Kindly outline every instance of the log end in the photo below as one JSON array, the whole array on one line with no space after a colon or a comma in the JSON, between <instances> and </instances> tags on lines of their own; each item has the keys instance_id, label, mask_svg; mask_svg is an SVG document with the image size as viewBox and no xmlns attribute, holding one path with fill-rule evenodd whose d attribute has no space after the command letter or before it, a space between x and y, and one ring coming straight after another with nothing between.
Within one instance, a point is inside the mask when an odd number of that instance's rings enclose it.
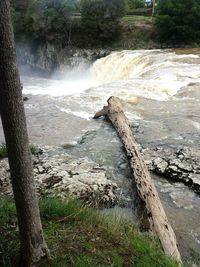
<instances>
[{"instance_id":1,"label":"log end","mask_svg":"<svg viewBox=\"0 0 200 267\"><path fill-rule=\"evenodd\" d=\"M106 116L108 112L108 106L104 106L102 110L98 111L94 116L93 119L97 119L102 116Z\"/></svg>"}]
</instances>

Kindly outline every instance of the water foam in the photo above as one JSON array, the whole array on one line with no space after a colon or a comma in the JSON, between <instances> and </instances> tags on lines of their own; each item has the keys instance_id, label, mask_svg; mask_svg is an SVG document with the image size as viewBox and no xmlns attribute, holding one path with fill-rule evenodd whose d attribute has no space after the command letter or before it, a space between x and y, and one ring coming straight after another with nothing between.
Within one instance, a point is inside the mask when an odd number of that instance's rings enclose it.
<instances>
[{"instance_id":1,"label":"water foam","mask_svg":"<svg viewBox=\"0 0 200 267\"><path fill-rule=\"evenodd\" d=\"M91 70L91 76L93 80L100 83L103 90L104 84L110 90L114 83L115 87L119 89L119 87L124 89L136 95L157 100L165 100L174 95L183 87L192 81L194 82L200 81L199 63L194 62L199 59L199 55L177 55L173 52L167 52L159 50L154 50L150 51L146 50L139 50L137 51L128 51L114 52L110 55L95 62ZM188 59L193 63L187 63ZM117 93L117 89L115 93Z\"/></svg>"},{"instance_id":2,"label":"water foam","mask_svg":"<svg viewBox=\"0 0 200 267\"><path fill-rule=\"evenodd\" d=\"M27 84L25 83L23 91L23 93L27 94L36 95L48 95L56 97L57 96L65 96L70 95L79 94L83 92L87 89L95 85L97 85L93 82L88 79L81 79L83 80L77 79L76 81L62 80L43 79L39 78L35 78L34 82L34 86L33 84Z\"/></svg>"},{"instance_id":3,"label":"water foam","mask_svg":"<svg viewBox=\"0 0 200 267\"><path fill-rule=\"evenodd\" d=\"M61 110L60 111L64 112L68 114L71 114L77 117L84 118L82 119L90 120L93 116L93 114L91 114L85 111L73 111L70 109L61 108L57 107Z\"/></svg>"},{"instance_id":4,"label":"water foam","mask_svg":"<svg viewBox=\"0 0 200 267\"><path fill-rule=\"evenodd\" d=\"M87 89L92 88L90 91L93 96L99 97L99 94L103 100L113 94L117 96L120 96L122 89L125 93L123 98L127 101L130 97L137 96L144 97L161 101L162 100L167 100L178 92L182 88L193 82L200 82L199 62L200 64L199 56L190 54L186 55L178 55L173 52L158 50L139 50L135 51L128 51L114 52L104 58L98 60L93 64L89 75L84 78L78 78L75 80L70 80L66 73L66 78L62 80L34 78L34 83L25 83L24 90L24 94L59 96L77 95L84 94Z\"/></svg>"}]
</instances>

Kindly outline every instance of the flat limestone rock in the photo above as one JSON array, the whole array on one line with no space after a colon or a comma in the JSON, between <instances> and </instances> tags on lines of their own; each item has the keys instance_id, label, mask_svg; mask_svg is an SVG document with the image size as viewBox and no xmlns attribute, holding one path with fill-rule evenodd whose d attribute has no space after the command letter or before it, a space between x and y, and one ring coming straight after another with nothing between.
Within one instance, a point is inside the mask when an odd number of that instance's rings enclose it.
<instances>
[{"instance_id":1,"label":"flat limestone rock","mask_svg":"<svg viewBox=\"0 0 200 267\"><path fill-rule=\"evenodd\" d=\"M106 177L106 170L94 162L85 158L75 158L72 156L65 154L57 154L52 155L47 149L42 156L33 157L33 162L35 182L37 189L39 195L52 196L57 196L63 198L77 198L98 206L113 206L117 203L120 189L118 188L117 184ZM12 195L12 188L10 182L10 176L9 167L7 159L0 160L0 194Z\"/></svg>"},{"instance_id":2,"label":"flat limestone rock","mask_svg":"<svg viewBox=\"0 0 200 267\"><path fill-rule=\"evenodd\" d=\"M150 170L157 174L165 177L170 180L175 181L181 182L190 187L196 193L200 194L200 152L191 148L185 147L176 148L172 148L156 147L156 150L144 149L143 153L146 159L145 163L146 162Z\"/></svg>"}]
</instances>

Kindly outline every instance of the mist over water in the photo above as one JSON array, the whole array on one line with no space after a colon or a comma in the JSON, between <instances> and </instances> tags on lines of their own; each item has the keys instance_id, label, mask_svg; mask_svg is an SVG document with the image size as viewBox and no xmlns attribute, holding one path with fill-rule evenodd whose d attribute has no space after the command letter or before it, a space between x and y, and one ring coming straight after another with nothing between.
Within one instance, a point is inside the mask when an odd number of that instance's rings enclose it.
<instances>
[{"instance_id":1,"label":"mist over water","mask_svg":"<svg viewBox=\"0 0 200 267\"><path fill-rule=\"evenodd\" d=\"M88 78L78 78L74 81L75 80L62 79L62 80L38 78L34 77L32 80L32 84L30 84L30 78L25 77L23 78L24 86L24 91L23 89L24 94L40 95L61 96L66 96L75 94L79 94L83 92L87 89L91 87L97 85Z\"/></svg>"}]
</instances>

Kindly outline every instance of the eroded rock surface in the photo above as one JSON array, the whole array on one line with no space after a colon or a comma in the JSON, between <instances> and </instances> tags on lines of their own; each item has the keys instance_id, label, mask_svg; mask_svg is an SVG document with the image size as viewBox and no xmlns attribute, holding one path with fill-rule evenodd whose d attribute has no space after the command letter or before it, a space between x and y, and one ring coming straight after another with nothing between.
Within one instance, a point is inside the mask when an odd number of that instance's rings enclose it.
<instances>
[{"instance_id":1,"label":"eroded rock surface","mask_svg":"<svg viewBox=\"0 0 200 267\"><path fill-rule=\"evenodd\" d=\"M74 198L78 198L97 206L106 206L111 207L117 204L123 206L123 203L128 201L126 196L123 194L123 190L121 182L111 176L106 168L89 159L81 157L80 158L67 154L63 150L56 147L44 147L36 151L37 155L33 157L34 176L37 189L39 195L50 196L57 196L63 198L71 197ZM180 149L158 147L154 149L141 149L144 155L146 163L150 171L173 181L181 182L190 186L196 193L200 194L200 152L191 149L187 147L179 148ZM10 173L7 159L0 160L0 194L12 195L12 190L10 182ZM128 163L124 163L125 168L129 168ZM121 169L122 165L119 161Z\"/></svg>"},{"instance_id":2,"label":"eroded rock surface","mask_svg":"<svg viewBox=\"0 0 200 267\"><path fill-rule=\"evenodd\" d=\"M196 150L186 147L178 148L179 149L169 148L158 147L154 150L146 149L142 151L145 156L146 162L150 170L157 174L165 177L174 181L178 181L190 186L196 193L200 194L200 151Z\"/></svg>"},{"instance_id":3,"label":"eroded rock surface","mask_svg":"<svg viewBox=\"0 0 200 267\"><path fill-rule=\"evenodd\" d=\"M117 184L106 177L106 170L94 162L85 158L76 158L65 153L59 153L59 154L48 148L49 149L43 149L43 153L33 157L34 176L37 190L40 195L53 196L58 196L62 198L70 197L73 198L78 198L97 206L113 206L118 202L120 193ZM10 182L10 176L9 167L7 159L0 160L0 193L8 195L12 195L12 190Z\"/></svg>"}]
</instances>

